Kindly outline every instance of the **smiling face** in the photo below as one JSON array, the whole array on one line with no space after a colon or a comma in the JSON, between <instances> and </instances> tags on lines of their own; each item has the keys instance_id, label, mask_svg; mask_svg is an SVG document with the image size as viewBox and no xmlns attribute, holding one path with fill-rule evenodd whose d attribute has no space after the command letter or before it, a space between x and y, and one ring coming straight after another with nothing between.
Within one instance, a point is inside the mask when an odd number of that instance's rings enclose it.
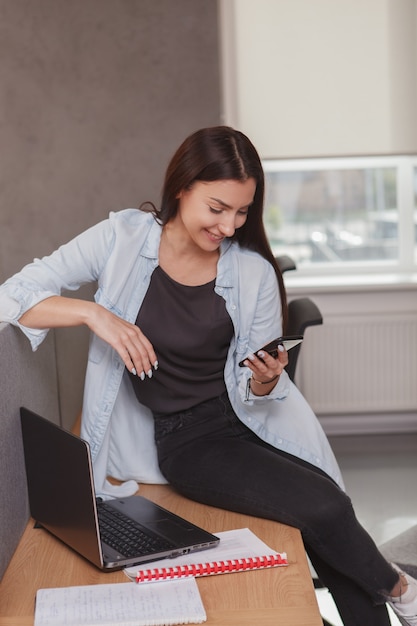
<instances>
[{"instance_id":1,"label":"smiling face","mask_svg":"<svg viewBox=\"0 0 417 626\"><path fill-rule=\"evenodd\" d=\"M211 252L218 249L223 239L232 237L237 229L245 224L249 208L253 201L256 188L256 183L252 177L242 182L235 180L222 180L210 182L195 181L190 188L182 191L178 197L178 209L177 214L173 221L176 227L180 227L183 237L203 251Z\"/></svg>"}]
</instances>

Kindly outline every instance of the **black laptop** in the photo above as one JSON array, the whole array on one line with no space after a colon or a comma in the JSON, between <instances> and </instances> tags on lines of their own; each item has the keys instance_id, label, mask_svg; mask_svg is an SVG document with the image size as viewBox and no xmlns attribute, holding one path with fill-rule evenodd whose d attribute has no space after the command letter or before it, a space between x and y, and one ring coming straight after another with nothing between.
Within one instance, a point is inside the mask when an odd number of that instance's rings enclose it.
<instances>
[{"instance_id":1,"label":"black laptop","mask_svg":"<svg viewBox=\"0 0 417 626\"><path fill-rule=\"evenodd\" d=\"M38 524L46 529L103 571L112 571L137 564L215 547L220 539L141 496L137 496L101 501L95 495L90 450L87 442L26 408L20 409L29 498L31 514Z\"/></svg>"}]
</instances>

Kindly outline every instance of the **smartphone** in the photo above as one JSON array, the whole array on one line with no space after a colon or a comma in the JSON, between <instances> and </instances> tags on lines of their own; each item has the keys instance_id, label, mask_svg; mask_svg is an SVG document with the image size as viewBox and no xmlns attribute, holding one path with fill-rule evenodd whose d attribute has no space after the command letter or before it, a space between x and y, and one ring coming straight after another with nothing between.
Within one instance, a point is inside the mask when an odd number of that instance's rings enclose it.
<instances>
[{"instance_id":1,"label":"smartphone","mask_svg":"<svg viewBox=\"0 0 417 626\"><path fill-rule=\"evenodd\" d=\"M286 336L280 337L275 339L256 351L255 352L256 355L261 350L268 353L274 358L278 358L278 345L282 344L287 351L299 344L303 341L303 335L297 335L295 336ZM244 362L247 357L239 363L239 367L244 367Z\"/></svg>"}]
</instances>

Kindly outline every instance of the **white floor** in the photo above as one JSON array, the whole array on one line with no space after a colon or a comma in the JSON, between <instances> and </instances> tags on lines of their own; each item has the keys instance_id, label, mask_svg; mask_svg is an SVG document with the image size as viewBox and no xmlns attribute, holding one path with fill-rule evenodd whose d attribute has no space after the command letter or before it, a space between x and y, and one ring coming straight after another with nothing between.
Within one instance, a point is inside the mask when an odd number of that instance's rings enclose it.
<instances>
[{"instance_id":1,"label":"white floor","mask_svg":"<svg viewBox=\"0 0 417 626\"><path fill-rule=\"evenodd\" d=\"M379 545L399 534L417 523L417 493L416 489L417 473L417 433L409 435L388 435L352 437L338 437L331 439L332 446L342 470L348 494L352 499L358 519ZM329 593L325 590L317 590L317 596L322 616L334 626L343 626ZM399 622L390 610L392 626L399 626Z\"/></svg>"}]
</instances>

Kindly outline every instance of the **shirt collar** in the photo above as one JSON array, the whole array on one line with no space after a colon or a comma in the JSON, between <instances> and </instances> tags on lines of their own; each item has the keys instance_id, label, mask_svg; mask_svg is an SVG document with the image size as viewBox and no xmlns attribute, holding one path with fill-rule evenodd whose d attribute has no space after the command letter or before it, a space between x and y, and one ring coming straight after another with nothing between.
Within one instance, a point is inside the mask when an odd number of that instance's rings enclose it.
<instances>
[{"instance_id":1,"label":"shirt collar","mask_svg":"<svg viewBox=\"0 0 417 626\"><path fill-rule=\"evenodd\" d=\"M158 259L160 242L162 230L162 226L152 216L152 223L145 242L143 246L141 251L141 255L150 259Z\"/></svg>"},{"instance_id":2,"label":"shirt collar","mask_svg":"<svg viewBox=\"0 0 417 626\"><path fill-rule=\"evenodd\" d=\"M216 286L227 287L233 287L232 275L231 252L233 247L233 243L231 239L224 239L221 244L220 249L220 255L218 263L218 270L216 282ZM154 218L143 247L141 251L141 255L147 258L157 260L159 253L159 248L162 230L162 227Z\"/></svg>"}]
</instances>

